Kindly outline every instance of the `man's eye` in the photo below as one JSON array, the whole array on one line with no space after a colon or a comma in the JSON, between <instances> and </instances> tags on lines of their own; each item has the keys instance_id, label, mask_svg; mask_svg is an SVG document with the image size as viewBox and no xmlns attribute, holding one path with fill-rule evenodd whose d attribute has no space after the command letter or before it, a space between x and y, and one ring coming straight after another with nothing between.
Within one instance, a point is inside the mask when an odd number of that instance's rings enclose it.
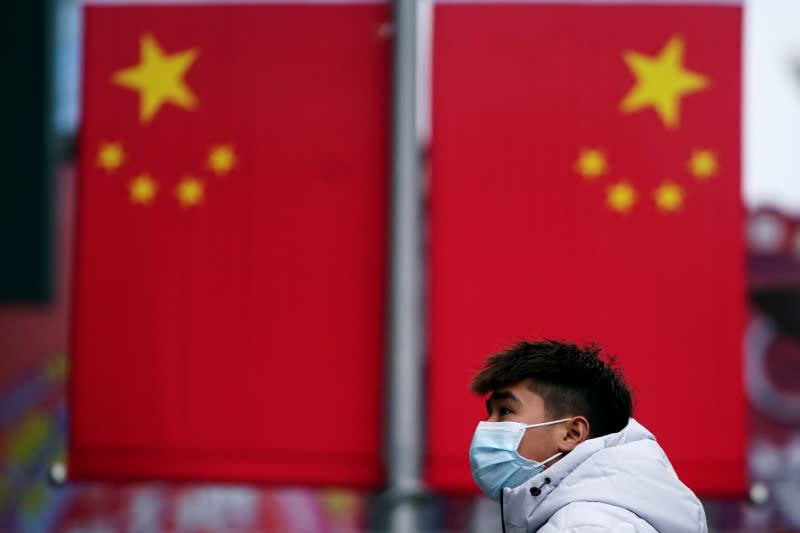
<instances>
[{"instance_id":1,"label":"man's eye","mask_svg":"<svg viewBox=\"0 0 800 533\"><path fill-rule=\"evenodd\" d=\"M500 416L504 416L512 413L512 412L509 408L505 407L499 407L498 410L498 415Z\"/></svg>"}]
</instances>

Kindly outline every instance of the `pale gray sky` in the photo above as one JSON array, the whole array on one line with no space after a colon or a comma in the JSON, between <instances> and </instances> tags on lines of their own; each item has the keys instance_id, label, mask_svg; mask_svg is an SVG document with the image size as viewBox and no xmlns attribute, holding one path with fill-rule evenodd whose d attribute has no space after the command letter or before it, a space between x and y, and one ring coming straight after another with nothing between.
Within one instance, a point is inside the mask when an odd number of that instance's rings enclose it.
<instances>
[{"instance_id":1,"label":"pale gray sky","mask_svg":"<svg viewBox=\"0 0 800 533\"><path fill-rule=\"evenodd\" d=\"M747 0L745 15L745 62L744 183L743 194L748 206L770 205L800 215L800 0Z\"/></svg>"}]
</instances>

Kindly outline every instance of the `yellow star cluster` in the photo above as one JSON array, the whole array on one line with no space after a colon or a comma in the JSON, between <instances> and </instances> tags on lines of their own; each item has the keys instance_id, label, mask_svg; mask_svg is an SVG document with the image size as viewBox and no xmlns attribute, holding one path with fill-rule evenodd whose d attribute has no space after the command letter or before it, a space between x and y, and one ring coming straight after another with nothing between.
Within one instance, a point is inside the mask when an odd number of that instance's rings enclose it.
<instances>
[{"instance_id":1,"label":"yellow star cluster","mask_svg":"<svg viewBox=\"0 0 800 533\"><path fill-rule=\"evenodd\" d=\"M149 172L143 171L133 176L127 183L128 195L131 204L143 206L153 205L160 193L161 186ZM184 175L173 189L174 197L182 208L191 208L204 202L206 189L206 183L202 178L192 175ZM235 164L236 156L233 146L229 144L211 146L206 159L207 167L216 175L223 176L231 172ZM106 174L113 174L121 168L125 161L125 151L120 141L100 143L97 154L97 166L103 169Z\"/></svg>"},{"instance_id":2,"label":"yellow star cluster","mask_svg":"<svg viewBox=\"0 0 800 533\"><path fill-rule=\"evenodd\" d=\"M639 199L639 190L628 180L617 180L606 188L606 203L608 208L620 214L626 214L632 212ZM580 150L574 165L575 170L586 180L595 181L609 172L610 166L604 151L598 148L585 148ZM652 200L658 211L664 213L673 213L683 209L686 192L684 187L670 180L664 180L652 193ZM688 160L687 167L689 173L699 181L706 181L715 175L718 170L718 163L714 152L707 149L695 149Z\"/></svg>"}]
</instances>

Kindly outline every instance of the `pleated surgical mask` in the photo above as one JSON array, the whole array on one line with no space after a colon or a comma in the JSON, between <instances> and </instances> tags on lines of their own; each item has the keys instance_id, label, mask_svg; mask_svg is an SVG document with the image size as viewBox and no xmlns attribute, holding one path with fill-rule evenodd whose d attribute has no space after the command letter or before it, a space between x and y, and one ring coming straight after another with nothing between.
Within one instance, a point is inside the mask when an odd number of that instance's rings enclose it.
<instances>
[{"instance_id":1,"label":"pleated surgical mask","mask_svg":"<svg viewBox=\"0 0 800 533\"><path fill-rule=\"evenodd\" d=\"M497 500L503 488L514 488L541 472L547 464L563 453L559 452L541 462L530 460L521 456L518 452L519 445L527 429L552 425L571 420L569 418L535 424L527 424L516 422L491 422L481 421L476 428L469 451L471 469L474 481L488 497Z\"/></svg>"}]
</instances>

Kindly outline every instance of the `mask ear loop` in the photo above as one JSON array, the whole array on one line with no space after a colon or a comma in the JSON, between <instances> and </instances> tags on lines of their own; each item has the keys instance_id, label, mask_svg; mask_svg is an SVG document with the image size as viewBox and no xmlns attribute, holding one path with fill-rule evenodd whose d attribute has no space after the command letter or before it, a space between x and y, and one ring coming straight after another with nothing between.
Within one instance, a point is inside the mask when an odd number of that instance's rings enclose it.
<instances>
[{"instance_id":1,"label":"mask ear loop","mask_svg":"<svg viewBox=\"0 0 800 533\"><path fill-rule=\"evenodd\" d=\"M545 465L561 455L563 455L563 452L557 452L557 453L545 460L540 463L543 465Z\"/></svg>"},{"instance_id":2,"label":"mask ear loop","mask_svg":"<svg viewBox=\"0 0 800 533\"><path fill-rule=\"evenodd\" d=\"M564 422L573 420L573 418L566 418L562 419L541 423L533 424L526 425L526 429L538 427L543 427L552 425Z\"/></svg>"},{"instance_id":3,"label":"mask ear loop","mask_svg":"<svg viewBox=\"0 0 800 533\"><path fill-rule=\"evenodd\" d=\"M516 452L517 456L529 462L545 465L561 455L563 455L563 452L558 452L552 456L541 462L536 461L526 458L519 454L519 448L524 432L522 432L517 443ZM573 420L573 418L567 418L558 420L535 424L525 426L525 430L536 427L541 427L548 426L564 422Z\"/></svg>"}]
</instances>

